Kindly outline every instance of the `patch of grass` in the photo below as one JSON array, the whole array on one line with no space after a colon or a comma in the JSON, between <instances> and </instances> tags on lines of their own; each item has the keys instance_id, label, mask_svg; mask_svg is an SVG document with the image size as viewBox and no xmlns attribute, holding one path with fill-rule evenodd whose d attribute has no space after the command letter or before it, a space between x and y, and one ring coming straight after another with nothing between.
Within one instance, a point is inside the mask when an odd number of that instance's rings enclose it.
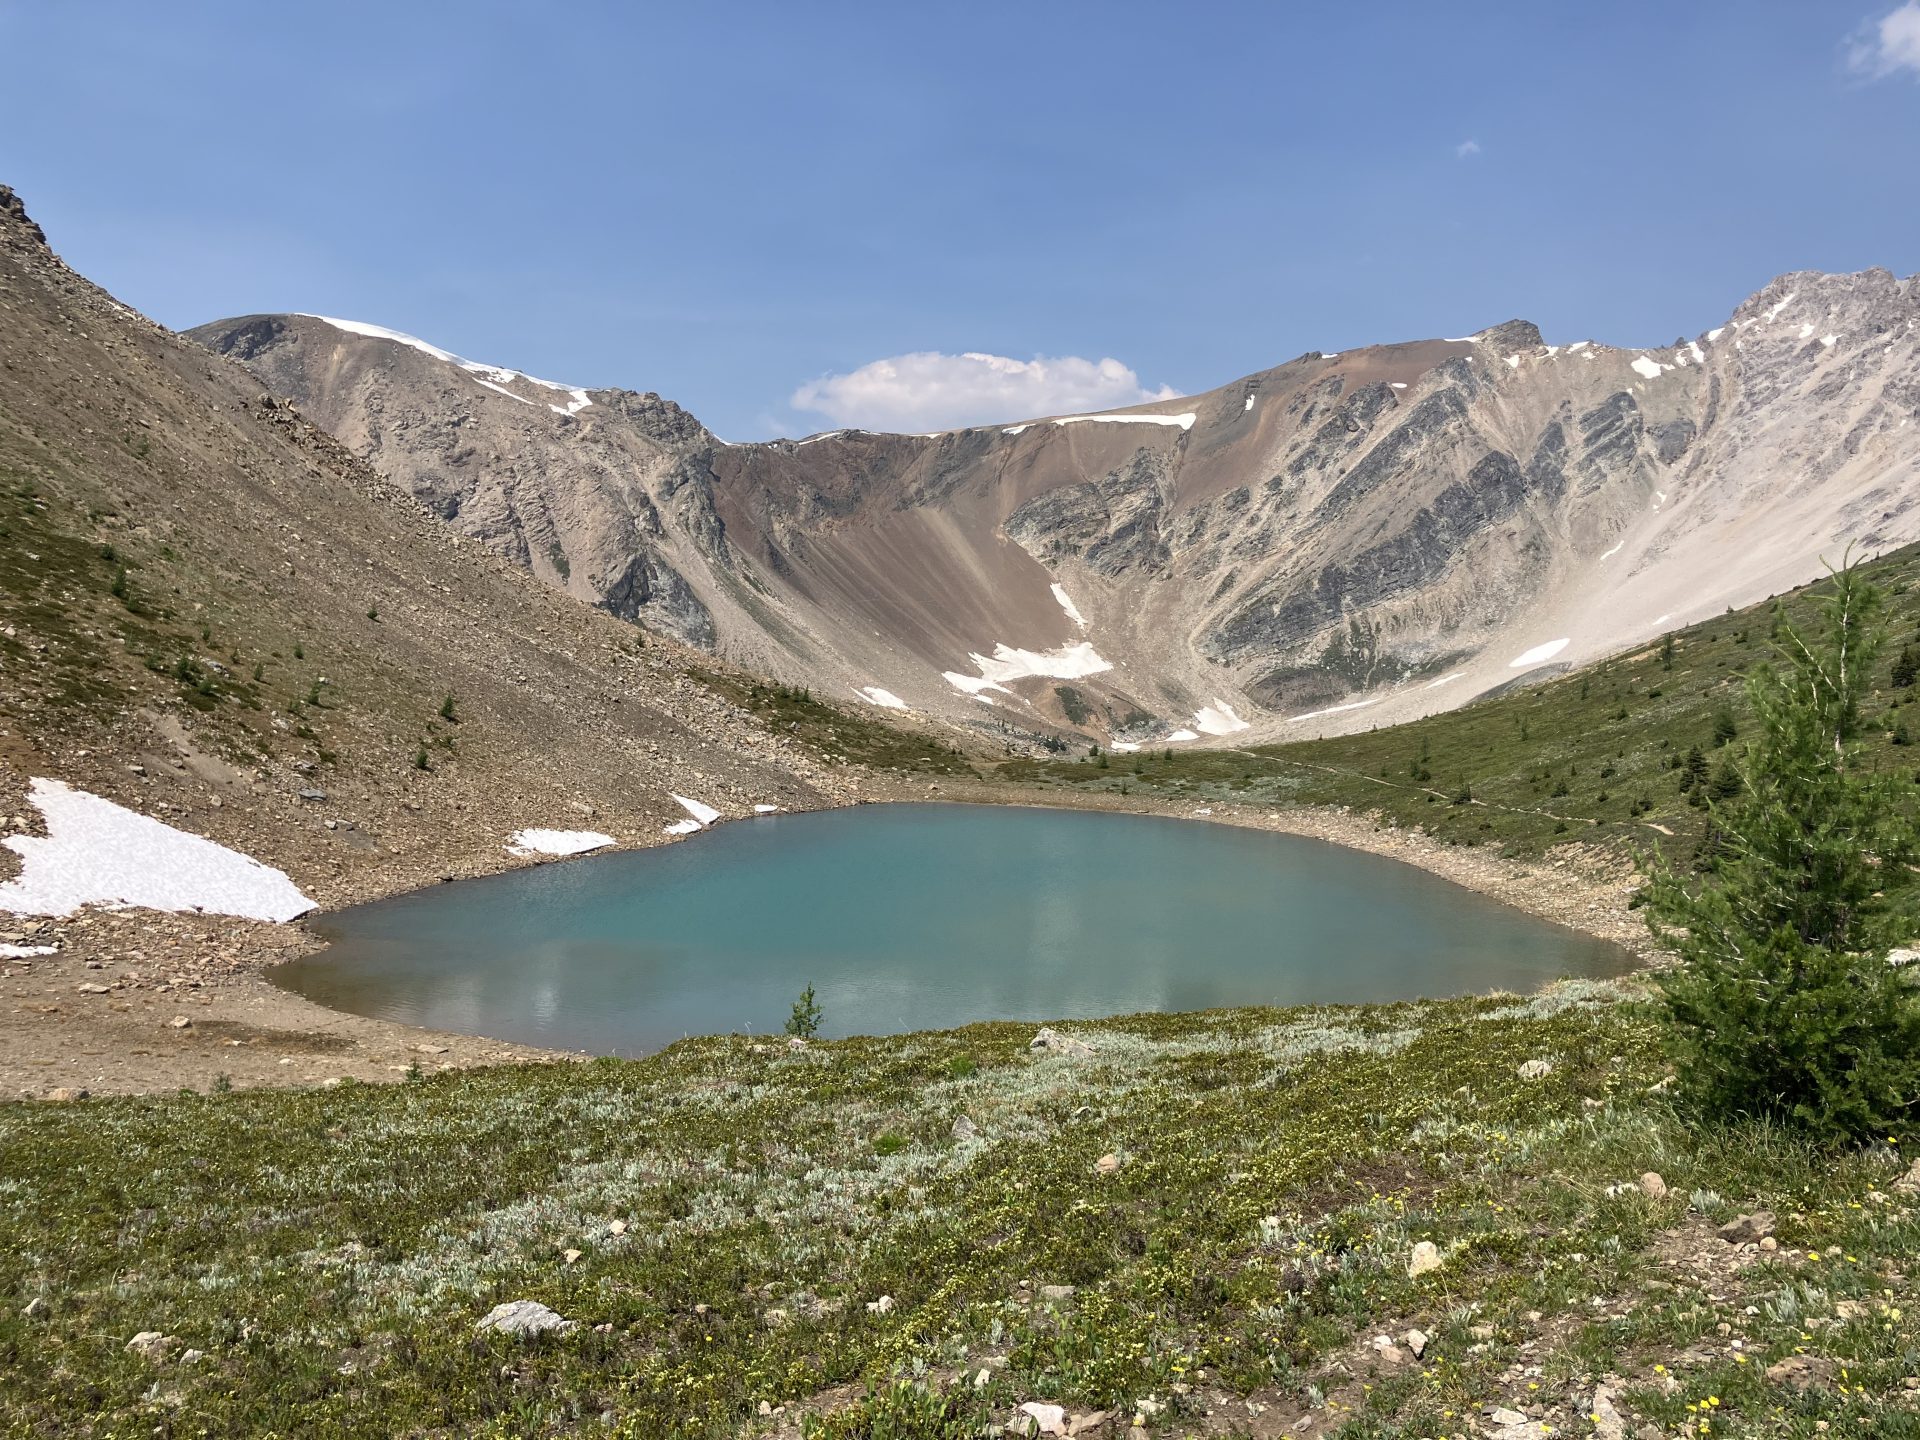
<instances>
[{"instance_id":1,"label":"patch of grass","mask_svg":"<svg viewBox=\"0 0 1920 1440\"><path fill-rule=\"evenodd\" d=\"M1317 1388L1351 1435L1437 1434L1490 1401L1529 1407L1578 1434L1594 1374L1618 1373L1636 1412L1673 1424L1713 1393L1716 1433L1798 1436L1892 1425L1920 1350L1911 1263L1920 1223L1892 1147L1831 1155L1762 1129L1689 1130L1648 1087L1662 1076L1649 1023L1611 987L1592 981L1533 1000L1499 997L1391 1006L1144 1015L1073 1027L1092 1057L1029 1052L1030 1025L788 1046L730 1037L688 1041L649 1059L445 1074L397 1086L0 1106L0 1429L18 1433L734 1435L754 1430L761 1401L820 1436L961 1435L1028 1398L1145 1415L1156 1432L1186 1433L1205 1408L1245 1416L1244 1400L1300 1413ZM500 1300L549 1303L580 1326L531 1343L474 1336L473 1323ZM1735 1260L1710 1226L1763 1204L1780 1214L1780 1252ZM1422 1365L1381 1368L1366 1344L1373 1333L1417 1324L1435 1338ZM1801 1350L1832 1369L1805 1393L1765 1380L1765 1366ZM161 1330L205 1358L158 1366L124 1348L138 1330ZM1406 1258L1422 1238L1442 1248L1442 1269L1413 1279ZM1618 1184L1652 1168L1672 1190L1658 1201ZM1519 1078L1530 1059L1553 1063L1545 1079ZM1866 1308L1834 1324L1842 1297ZM979 1133L950 1137L961 1112Z\"/></svg>"},{"instance_id":2,"label":"patch of grass","mask_svg":"<svg viewBox=\"0 0 1920 1440\"><path fill-rule=\"evenodd\" d=\"M820 700L807 689L779 684L768 684L737 674L691 667L688 674L734 704L752 714L775 733L787 735L830 760L853 763L876 769L918 774L972 775L976 773L958 749L950 744Z\"/></svg>"}]
</instances>

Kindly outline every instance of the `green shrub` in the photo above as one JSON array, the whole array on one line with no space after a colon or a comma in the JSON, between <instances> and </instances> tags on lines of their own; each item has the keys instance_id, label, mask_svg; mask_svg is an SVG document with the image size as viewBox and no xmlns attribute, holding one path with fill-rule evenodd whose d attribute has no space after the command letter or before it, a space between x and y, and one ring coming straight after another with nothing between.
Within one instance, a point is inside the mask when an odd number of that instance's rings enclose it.
<instances>
[{"instance_id":1,"label":"green shrub","mask_svg":"<svg viewBox=\"0 0 1920 1440\"><path fill-rule=\"evenodd\" d=\"M1705 1113L1779 1120L1824 1137L1861 1140L1911 1125L1920 1115L1920 991L1885 957L1915 936L1915 889L1910 868L1920 857L1920 828L1901 810L1893 780L1863 769L1859 761L1860 709L1885 632L1876 622L1882 596L1849 568L1836 574L1833 594L1822 603L1823 633L1809 638L1782 624L1782 664L1759 667L1748 681L1758 732L1728 767L1737 787L1724 797L1716 776L1708 837L1695 861L1712 867L1705 881L1679 872L1658 855L1646 859L1649 926L1683 961L1660 980L1682 1098Z\"/></svg>"}]
</instances>

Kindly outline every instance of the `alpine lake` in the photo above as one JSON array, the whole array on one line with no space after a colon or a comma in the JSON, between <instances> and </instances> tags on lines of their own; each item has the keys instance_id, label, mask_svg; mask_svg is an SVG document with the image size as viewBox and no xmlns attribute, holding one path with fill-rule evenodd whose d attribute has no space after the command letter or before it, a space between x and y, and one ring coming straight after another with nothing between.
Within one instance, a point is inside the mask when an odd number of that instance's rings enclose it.
<instances>
[{"instance_id":1,"label":"alpine lake","mask_svg":"<svg viewBox=\"0 0 1920 1440\"><path fill-rule=\"evenodd\" d=\"M1403 863L1303 837L1176 819L996 805L884 804L725 823L681 843L551 863L415 892L319 917L327 949L276 969L274 980L311 1000L350 1013L542 1046L617 1055L649 1054L685 1036L724 1032L779 1033L803 987L813 985L827 1037L947 1028L984 1020L1039 1021L1236 1006L1362 1003L1536 988L1555 978L1618 976L1635 963L1621 947L1530 916Z\"/></svg>"}]
</instances>

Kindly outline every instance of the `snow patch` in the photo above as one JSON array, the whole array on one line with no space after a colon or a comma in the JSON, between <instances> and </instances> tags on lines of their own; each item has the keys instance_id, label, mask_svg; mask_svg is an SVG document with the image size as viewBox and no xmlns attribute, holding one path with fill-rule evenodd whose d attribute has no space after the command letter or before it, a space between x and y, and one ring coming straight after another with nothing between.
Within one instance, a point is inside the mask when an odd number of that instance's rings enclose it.
<instances>
[{"instance_id":1,"label":"snow patch","mask_svg":"<svg viewBox=\"0 0 1920 1440\"><path fill-rule=\"evenodd\" d=\"M1467 672L1455 672L1429 682L1424 688L1430 690L1447 684L1464 677Z\"/></svg>"},{"instance_id":2,"label":"snow patch","mask_svg":"<svg viewBox=\"0 0 1920 1440\"><path fill-rule=\"evenodd\" d=\"M854 693L862 698L879 707L904 711L910 708L900 697L878 686L868 686L855 689Z\"/></svg>"},{"instance_id":3,"label":"snow patch","mask_svg":"<svg viewBox=\"0 0 1920 1440\"><path fill-rule=\"evenodd\" d=\"M33 778L29 797L46 820L47 836L14 835L3 843L23 859L20 874L0 888L0 911L67 916L83 905L132 906L170 911L201 911L284 923L316 907L282 872L218 844L52 779Z\"/></svg>"},{"instance_id":4,"label":"snow patch","mask_svg":"<svg viewBox=\"0 0 1920 1440\"><path fill-rule=\"evenodd\" d=\"M1111 670L1113 666L1097 654L1090 642L1069 643L1050 652L1034 652L997 644L991 657L972 652L969 657L980 672L976 677L954 672L944 672L944 678L958 689L977 696L982 690L993 689L1009 693L1006 682L1031 677L1067 679L1081 678Z\"/></svg>"},{"instance_id":5,"label":"snow patch","mask_svg":"<svg viewBox=\"0 0 1920 1440\"><path fill-rule=\"evenodd\" d=\"M1772 322L1796 298L1797 292L1789 292L1785 297L1764 313L1763 322Z\"/></svg>"},{"instance_id":6,"label":"snow patch","mask_svg":"<svg viewBox=\"0 0 1920 1440\"><path fill-rule=\"evenodd\" d=\"M1123 742L1115 741L1110 743L1109 749L1116 753L1133 753L1141 750L1141 744L1136 742Z\"/></svg>"},{"instance_id":7,"label":"snow patch","mask_svg":"<svg viewBox=\"0 0 1920 1440\"><path fill-rule=\"evenodd\" d=\"M616 844L614 837L598 832L531 828L515 832L509 839L508 853L521 856L536 854L562 856L584 853Z\"/></svg>"},{"instance_id":8,"label":"snow patch","mask_svg":"<svg viewBox=\"0 0 1920 1440\"><path fill-rule=\"evenodd\" d=\"M1228 703L1216 697L1212 705L1204 707L1195 713L1192 723L1195 728L1205 734L1220 736L1236 733L1251 728L1250 724L1239 717Z\"/></svg>"},{"instance_id":9,"label":"snow patch","mask_svg":"<svg viewBox=\"0 0 1920 1440\"><path fill-rule=\"evenodd\" d=\"M1254 406L1257 396L1253 394L1250 394L1245 397L1243 408L1243 412L1251 410Z\"/></svg>"},{"instance_id":10,"label":"snow patch","mask_svg":"<svg viewBox=\"0 0 1920 1440\"><path fill-rule=\"evenodd\" d=\"M1166 736L1165 740L1169 742L1182 742L1196 740L1200 736L1192 729L1182 728Z\"/></svg>"},{"instance_id":11,"label":"snow patch","mask_svg":"<svg viewBox=\"0 0 1920 1440\"><path fill-rule=\"evenodd\" d=\"M1716 327L1707 331L1706 338L1709 343L1716 342L1724 332L1726 327Z\"/></svg>"},{"instance_id":12,"label":"snow patch","mask_svg":"<svg viewBox=\"0 0 1920 1440\"><path fill-rule=\"evenodd\" d=\"M26 945L7 943L0 945L0 958L11 959L22 959L48 955L57 953L57 947L42 945Z\"/></svg>"},{"instance_id":13,"label":"snow patch","mask_svg":"<svg viewBox=\"0 0 1920 1440\"><path fill-rule=\"evenodd\" d=\"M757 804L753 807L756 814L770 814L779 812L782 807L776 805L766 804Z\"/></svg>"},{"instance_id":14,"label":"snow patch","mask_svg":"<svg viewBox=\"0 0 1920 1440\"><path fill-rule=\"evenodd\" d=\"M1052 595L1069 619L1084 630L1088 623L1069 596L1062 585L1055 583L1051 587Z\"/></svg>"},{"instance_id":15,"label":"snow patch","mask_svg":"<svg viewBox=\"0 0 1920 1440\"><path fill-rule=\"evenodd\" d=\"M1706 356L1697 341L1688 341L1688 350L1697 364L1706 364Z\"/></svg>"},{"instance_id":16,"label":"snow patch","mask_svg":"<svg viewBox=\"0 0 1920 1440\"><path fill-rule=\"evenodd\" d=\"M1570 642L1570 638L1560 638L1536 646L1524 652L1509 663L1509 668L1522 668L1538 664L1550 659L1566 648Z\"/></svg>"},{"instance_id":17,"label":"snow patch","mask_svg":"<svg viewBox=\"0 0 1920 1440\"><path fill-rule=\"evenodd\" d=\"M1409 387L1406 382L1390 382L1393 389L1405 389Z\"/></svg>"},{"instance_id":18,"label":"snow patch","mask_svg":"<svg viewBox=\"0 0 1920 1440\"><path fill-rule=\"evenodd\" d=\"M670 835L685 835L699 832L703 828L698 821L691 819L684 819L671 823L663 828L663 833Z\"/></svg>"},{"instance_id":19,"label":"snow patch","mask_svg":"<svg viewBox=\"0 0 1920 1440\"><path fill-rule=\"evenodd\" d=\"M1624 544L1624 538L1611 548L1601 554L1598 558L1603 561L1609 558L1623 548Z\"/></svg>"},{"instance_id":20,"label":"snow patch","mask_svg":"<svg viewBox=\"0 0 1920 1440\"><path fill-rule=\"evenodd\" d=\"M702 803L674 793L671 797L686 810L692 818L703 827L721 819L721 812Z\"/></svg>"},{"instance_id":21,"label":"snow patch","mask_svg":"<svg viewBox=\"0 0 1920 1440\"><path fill-rule=\"evenodd\" d=\"M1587 348L1593 342L1586 340L1572 342L1566 347L1569 353L1577 352Z\"/></svg>"},{"instance_id":22,"label":"snow patch","mask_svg":"<svg viewBox=\"0 0 1920 1440\"><path fill-rule=\"evenodd\" d=\"M1664 368L1657 362L1644 355L1640 355L1631 364L1631 368L1637 373L1648 379L1658 378Z\"/></svg>"},{"instance_id":23,"label":"snow patch","mask_svg":"<svg viewBox=\"0 0 1920 1440\"><path fill-rule=\"evenodd\" d=\"M1289 723L1295 723L1324 716L1352 711L1375 704L1381 697L1374 697L1368 699L1330 707L1287 718Z\"/></svg>"},{"instance_id":24,"label":"snow patch","mask_svg":"<svg viewBox=\"0 0 1920 1440\"><path fill-rule=\"evenodd\" d=\"M1178 414L1104 414L1082 415L1057 418L1048 423L1056 425L1065 425L1079 423L1137 423L1172 426L1176 426L1183 431L1189 430L1197 418L1195 412L1183 412Z\"/></svg>"},{"instance_id":25,"label":"snow patch","mask_svg":"<svg viewBox=\"0 0 1920 1440\"><path fill-rule=\"evenodd\" d=\"M1521 362L1522 356L1516 353L1506 357L1506 362L1509 367L1517 370Z\"/></svg>"},{"instance_id":26,"label":"snow patch","mask_svg":"<svg viewBox=\"0 0 1920 1440\"><path fill-rule=\"evenodd\" d=\"M1831 348L1836 344L1839 337L1835 334L1830 334L1820 338L1820 344L1826 348Z\"/></svg>"},{"instance_id":27,"label":"snow patch","mask_svg":"<svg viewBox=\"0 0 1920 1440\"><path fill-rule=\"evenodd\" d=\"M564 408L556 405L550 408L569 416L593 403L584 389L542 379L506 368L468 360L412 335L369 323L301 312L303 318L314 318L345 332L404 345L455 366L472 375L484 387L524 403L534 403L501 387L516 380L523 380L532 385L567 394L570 400Z\"/></svg>"}]
</instances>

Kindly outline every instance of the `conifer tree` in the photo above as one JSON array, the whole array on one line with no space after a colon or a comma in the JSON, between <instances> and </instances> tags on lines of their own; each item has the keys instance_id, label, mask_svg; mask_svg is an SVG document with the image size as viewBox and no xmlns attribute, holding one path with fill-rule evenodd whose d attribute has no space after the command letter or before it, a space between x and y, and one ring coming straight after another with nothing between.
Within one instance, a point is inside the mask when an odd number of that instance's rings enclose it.
<instances>
[{"instance_id":1,"label":"conifer tree","mask_svg":"<svg viewBox=\"0 0 1920 1440\"><path fill-rule=\"evenodd\" d=\"M1648 924L1682 961L1660 981L1683 1097L1707 1113L1771 1118L1822 1135L1862 1139L1920 1121L1920 993L1905 970L1887 964L1888 951L1915 938L1917 892L1910 866L1920 857L1920 830L1904 811L1893 779L1863 768L1858 741L1862 704L1885 633L1878 623L1881 594L1849 567L1835 573L1818 634L1803 636L1782 621L1780 662L1758 668L1748 683L1755 719L1752 736L1731 759L1738 788L1710 803L1711 875L1696 878L1656 855L1646 860Z\"/></svg>"}]
</instances>

